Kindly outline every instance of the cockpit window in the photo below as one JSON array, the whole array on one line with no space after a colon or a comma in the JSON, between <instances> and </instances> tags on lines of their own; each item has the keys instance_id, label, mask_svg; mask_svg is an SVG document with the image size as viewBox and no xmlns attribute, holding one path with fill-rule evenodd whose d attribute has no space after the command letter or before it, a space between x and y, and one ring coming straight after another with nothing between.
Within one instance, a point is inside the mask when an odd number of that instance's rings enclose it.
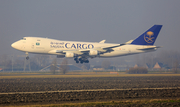
<instances>
[{"instance_id":1,"label":"cockpit window","mask_svg":"<svg viewBox=\"0 0 180 107\"><path fill-rule=\"evenodd\" d=\"M26 40L26 38L22 38L21 40Z\"/></svg>"}]
</instances>

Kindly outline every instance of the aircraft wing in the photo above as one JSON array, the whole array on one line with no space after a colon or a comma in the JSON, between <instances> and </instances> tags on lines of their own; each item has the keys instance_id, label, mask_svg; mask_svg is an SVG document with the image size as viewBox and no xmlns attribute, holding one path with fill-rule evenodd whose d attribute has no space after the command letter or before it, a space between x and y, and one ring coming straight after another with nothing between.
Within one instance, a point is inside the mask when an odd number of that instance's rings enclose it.
<instances>
[{"instance_id":1,"label":"aircraft wing","mask_svg":"<svg viewBox=\"0 0 180 107\"><path fill-rule=\"evenodd\" d=\"M96 47L92 49L84 49L70 50L52 50L48 53L53 53L51 54L56 53L56 54L60 53L64 54L69 53L73 53L80 56L84 54L84 55L88 55L91 51L98 51L99 54L101 54L113 51L115 51L112 49L118 47L131 43L132 40L131 40L127 42L122 44L116 44L108 46L98 47ZM106 41L104 40L103 40L98 43L103 43Z\"/></svg>"},{"instance_id":2,"label":"aircraft wing","mask_svg":"<svg viewBox=\"0 0 180 107\"><path fill-rule=\"evenodd\" d=\"M100 55L101 54L109 52L114 51L113 48L114 48L125 45L126 44L117 44L119 45L115 44L117 45L111 46L99 47L91 49L83 49L77 50L80 52L84 54L90 54L92 50L93 51L97 51Z\"/></svg>"},{"instance_id":3,"label":"aircraft wing","mask_svg":"<svg viewBox=\"0 0 180 107\"><path fill-rule=\"evenodd\" d=\"M125 45L126 44L118 44L120 45L106 47L100 47L103 49L110 49L114 48Z\"/></svg>"},{"instance_id":4,"label":"aircraft wing","mask_svg":"<svg viewBox=\"0 0 180 107\"><path fill-rule=\"evenodd\" d=\"M114 50L112 48L118 47L126 44L120 44L116 45L118 44L114 45L102 47L99 47L91 49L81 49L77 50L79 49L75 50L52 50L47 53L56 54L60 53L64 54L69 53L73 53L77 55L87 54L91 51L93 50L94 51L98 51L100 54L112 51Z\"/></svg>"}]
</instances>

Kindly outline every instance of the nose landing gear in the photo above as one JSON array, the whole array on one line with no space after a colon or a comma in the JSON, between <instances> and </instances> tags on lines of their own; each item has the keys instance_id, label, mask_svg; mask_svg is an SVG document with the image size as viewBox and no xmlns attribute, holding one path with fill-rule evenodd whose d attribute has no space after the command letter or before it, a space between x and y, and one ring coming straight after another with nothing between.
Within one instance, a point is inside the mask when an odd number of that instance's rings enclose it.
<instances>
[{"instance_id":1,"label":"nose landing gear","mask_svg":"<svg viewBox=\"0 0 180 107\"><path fill-rule=\"evenodd\" d=\"M27 51L26 53L26 60L30 59L29 58L29 55Z\"/></svg>"},{"instance_id":2,"label":"nose landing gear","mask_svg":"<svg viewBox=\"0 0 180 107\"><path fill-rule=\"evenodd\" d=\"M26 60L30 59L29 58L29 56L26 56Z\"/></svg>"},{"instance_id":3,"label":"nose landing gear","mask_svg":"<svg viewBox=\"0 0 180 107\"><path fill-rule=\"evenodd\" d=\"M28 62L29 67L29 71L31 71L30 63L29 56L28 52L26 52L26 55L24 65L24 70L25 72L26 68ZM27 63L26 62L27 59Z\"/></svg>"}]
</instances>

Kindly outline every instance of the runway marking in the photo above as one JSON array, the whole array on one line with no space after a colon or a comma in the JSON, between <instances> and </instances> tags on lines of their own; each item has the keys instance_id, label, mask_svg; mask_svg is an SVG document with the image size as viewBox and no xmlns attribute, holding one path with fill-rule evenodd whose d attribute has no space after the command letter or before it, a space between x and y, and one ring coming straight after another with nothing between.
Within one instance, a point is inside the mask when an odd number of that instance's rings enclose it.
<instances>
[{"instance_id":1,"label":"runway marking","mask_svg":"<svg viewBox=\"0 0 180 107\"><path fill-rule=\"evenodd\" d=\"M42 93L54 93L59 92L57 93L68 92L79 92L92 91L90 92L95 91L119 91L123 90L121 91L126 90L148 90L148 89L152 90L156 90L169 89L180 89L180 87L164 87L162 88L135 88L121 89L94 89L80 90L68 90L54 91L44 91L30 92L12 92L4 93L0 93L0 95L13 94L27 94Z\"/></svg>"}]
</instances>

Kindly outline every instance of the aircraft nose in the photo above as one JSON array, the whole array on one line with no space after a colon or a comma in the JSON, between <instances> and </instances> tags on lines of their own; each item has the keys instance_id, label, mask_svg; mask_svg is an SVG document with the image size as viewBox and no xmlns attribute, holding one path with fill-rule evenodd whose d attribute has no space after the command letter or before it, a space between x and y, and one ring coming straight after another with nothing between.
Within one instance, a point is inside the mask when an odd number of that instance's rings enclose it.
<instances>
[{"instance_id":1,"label":"aircraft nose","mask_svg":"<svg viewBox=\"0 0 180 107\"><path fill-rule=\"evenodd\" d=\"M15 42L11 44L11 48L12 47L16 49L18 48L18 44Z\"/></svg>"},{"instance_id":2,"label":"aircraft nose","mask_svg":"<svg viewBox=\"0 0 180 107\"><path fill-rule=\"evenodd\" d=\"M12 43L11 46L12 47L14 48L15 47L15 43Z\"/></svg>"}]
</instances>

